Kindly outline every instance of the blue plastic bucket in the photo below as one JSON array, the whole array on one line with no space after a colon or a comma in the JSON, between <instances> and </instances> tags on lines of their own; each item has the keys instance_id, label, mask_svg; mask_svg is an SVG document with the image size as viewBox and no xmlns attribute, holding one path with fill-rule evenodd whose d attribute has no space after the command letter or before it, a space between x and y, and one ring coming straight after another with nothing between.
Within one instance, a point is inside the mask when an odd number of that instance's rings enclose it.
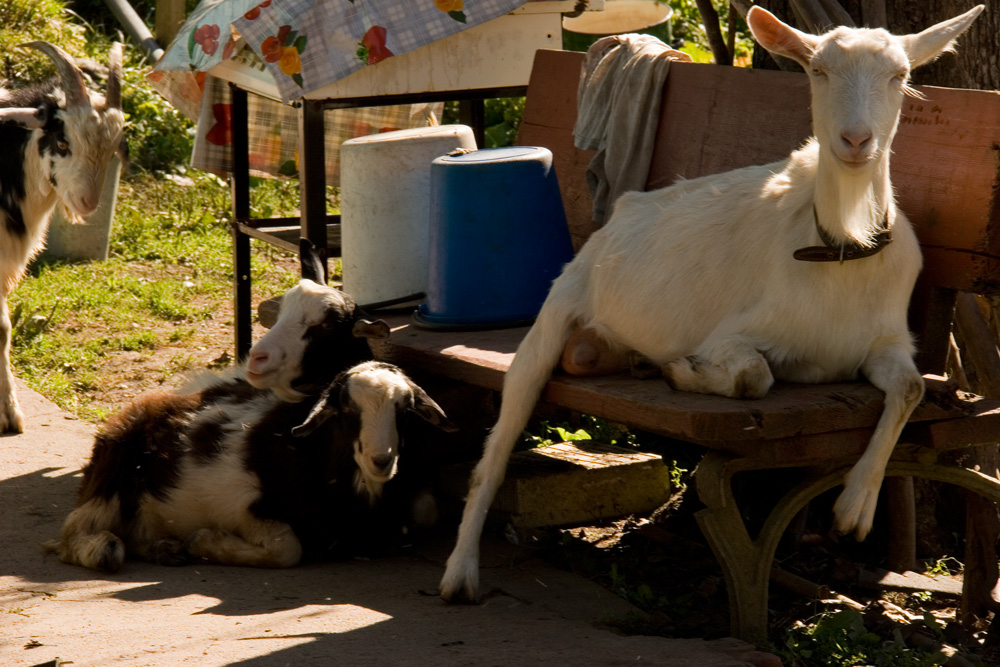
<instances>
[{"instance_id":1,"label":"blue plastic bucket","mask_svg":"<svg viewBox=\"0 0 1000 667\"><path fill-rule=\"evenodd\" d=\"M507 147L439 157L431 163L429 270L427 298L413 316L418 325L434 328L492 328L530 323L538 313L552 282L574 255L550 150L539 147Z\"/></svg>"}]
</instances>

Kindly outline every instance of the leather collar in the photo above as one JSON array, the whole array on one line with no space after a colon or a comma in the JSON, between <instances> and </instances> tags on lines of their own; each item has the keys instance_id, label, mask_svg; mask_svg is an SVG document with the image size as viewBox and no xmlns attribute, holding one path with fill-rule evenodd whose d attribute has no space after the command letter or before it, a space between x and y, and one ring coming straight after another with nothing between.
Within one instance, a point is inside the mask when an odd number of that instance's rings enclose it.
<instances>
[{"instance_id":1,"label":"leather collar","mask_svg":"<svg viewBox=\"0 0 1000 667\"><path fill-rule=\"evenodd\" d=\"M892 241L892 235L888 223L888 208L880 227L874 237L874 244L870 246L865 246L858 243L848 243L838 242L834 239L819 225L815 205L813 209L815 226L824 244L823 246L812 246L799 249L794 251L793 256L796 260L812 262L827 262L836 261L842 263L846 261L860 259L872 256L878 253Z\"/></svg>"}]
</instances>

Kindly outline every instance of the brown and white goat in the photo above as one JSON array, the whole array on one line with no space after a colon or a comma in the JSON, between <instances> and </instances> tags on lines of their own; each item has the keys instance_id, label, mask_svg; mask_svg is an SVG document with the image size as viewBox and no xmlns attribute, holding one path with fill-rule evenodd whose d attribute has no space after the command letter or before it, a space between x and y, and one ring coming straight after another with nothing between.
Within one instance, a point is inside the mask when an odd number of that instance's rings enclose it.
<instances>
[{"instance_id":1,"label":"brown and white goat","mask_svg":"<svg viewBox=\"0 0 1000 667\"><path fill-rule=\"evenodd\" d=\"M69 55L52 44L37 41L22 45L42 51L56 64L59 77L31 87L16 89L0 89L0 143L3 153L0 166L0 331L0 432L22 432L23 418L17 404L10 362L11 325L7 303L8 296L20 280L28 263L43 246L51 214L60 201L73 218L92 214L99 203L108 165L113 154L126 151L123 136L124 118L121 107L122 51L117 43L109 54L109 76L105 95L90 93L85 86L83 74Z\"/></svg>"},{"instance_id":2,"label":"brown and white goat","mask_svg":"<svg viewBox=\"0 0 1000 667\"><path fill-rule=\"evenodd\" d=\"M982 10L982 6L914 35L894 36L882 29L837 28L821 36L801 33L755 5L746 16L755 40L771 52L797 61L810 76L814 137L784 161L685 181L658 191L625 193L616 203L608 224L592 236L554 284L537 320L520 346L505 379L501 412L473 476L457 540L440 586L443 599L477 597L479 541L486 514L503 476L509 454L574 329L589 330L607 351L634 351L658 365L675 389L743 398L762 397L776 380L814 383L847 380L862 376L885 393L885 407L865 453L847 475L834 509L837 529L864 537L870 530L885 466L905 423L923 395L923 380L913 361L914 346L907 325L907 306L922 260L917 238L904 214L895 207L888 162L910 71L947 50Z\"/></svg>"},{"instance_id":3,"label":"brown and white goat","mask_svg":"<svg viewBox=\"0 0 1000 667\"><path fill-rule=\"evenodd\" d=\"M325 557L348 541L365 539L380 522L401 517L379 514L400 471L409 414L450 431L452 427L440 407L396 366L368 361L339 374L317 401L287 404L271 393L204 402L199 395L160 394L143 397L114 417L98 437L90 461L84 469L79 502L62 527L60 539L43 545L65 562L105 571L117 571L128 556L174 565L197 561L266 567L296 566L304 552Z\"/></svg>"}]
</instances>

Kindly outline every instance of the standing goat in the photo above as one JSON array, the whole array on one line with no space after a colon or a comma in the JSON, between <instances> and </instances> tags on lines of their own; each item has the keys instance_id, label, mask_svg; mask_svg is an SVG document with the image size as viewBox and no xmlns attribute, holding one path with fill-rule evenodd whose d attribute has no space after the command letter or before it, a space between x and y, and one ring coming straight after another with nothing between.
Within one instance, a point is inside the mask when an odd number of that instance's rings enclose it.
<instances>
[{"instance_id":1,"label":"standing goat","mask_svg":"<svg viewBox=\"0 0 1000 667\"><path fill-rule=\"evenodd\" d=\"M890 145L896 131L910 70L946 51L982 10L982 6L911 36L894 36L884 30L837 28L819 37L797 31L757 6L746 17L755 39L770 52L797 61L808 74L811 88L814 137L784 161L686 181L658 191L626 193L617 201L608 224L594 234L553 285L536 322L521 344L505 378L500 416L485 445L483 458L475 469L456 544L440 586L443 599L476 598L478 586L478 544L487 511L502 480L509 453L572 335L578 342L596 338L598 355L635 351L659 366L670 385L679 390L746 398L762 397L776 380L817 383L865 378L885 393L885 408L864 454L847 475L834 509L837 528L864 538L871 527L885 466L907 419L923 395L923 380L913 361L914 347L906 320L909 299L922 262L918 242L908 220L895 206L889 167Z\"/></svg>"},{"instance_id":2,"label":"standing goat","mask_svg":"<svg viewBox=\"0 0 1000 667\"><path fill-rule=\"evenodd\" d=\"M16 400L10 362L11 324L6 299L22 276L28 263L43 246L50 217L57 203L61 202L72 217L92 214L99 204L108 165L113 154L125 151L123 138L124 118L121 107L122 52L120 43L113 46L109 56L109 73L106 95L91 94L86 88L83 75L70 56L53 44L37 41L23 45L40 50L56 64L59 77L31 87L13 90L0 88L0 141L4 155L0 163L0 304L0 345L3 367L0 371L0 432L22 432L23 420Z\"/></svg>"},{"instance_id":3,"label":"standing goat","mask_svg":"<svg viewBox=\"0 0 1000 667\"><path fill-rule=\"evenodd\" d=\"M62 561L100 570L117 572L128 555L176 566L194 559L227 564L286 568L297 564L304 553L325 556L363 545L353 544L408 518L380 512L406 463L401 461L411 414L449 431L453 428L438 405L396 366L368 361L339 374L317 401L287 404L270 392L203 403L199 394L151 394L137 400L112 419L96 441L90 462L85 466L78 505L64 522L59 539L42 546L57 553Z\"/></svg>"}]
</instances>

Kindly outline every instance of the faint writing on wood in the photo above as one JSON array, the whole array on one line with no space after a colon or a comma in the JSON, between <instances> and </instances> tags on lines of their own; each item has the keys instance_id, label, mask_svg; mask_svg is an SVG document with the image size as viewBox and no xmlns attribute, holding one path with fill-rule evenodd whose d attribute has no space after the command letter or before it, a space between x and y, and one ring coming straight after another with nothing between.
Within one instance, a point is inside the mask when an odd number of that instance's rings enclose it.
<instances>
[{"instance_id":1,"label":"faint writing on wood","mask_svg":"<svg viewBox=\"0 0 1000 667\"><path fill-rule=\"evenodd\" d=\"M950 119L944 117L944 109L940 105L928 103L913 103L907 104L900 118L900 123L906 125L919 125L923 126L940 125L950 125Z\"/></svg>"}]
</instances>

